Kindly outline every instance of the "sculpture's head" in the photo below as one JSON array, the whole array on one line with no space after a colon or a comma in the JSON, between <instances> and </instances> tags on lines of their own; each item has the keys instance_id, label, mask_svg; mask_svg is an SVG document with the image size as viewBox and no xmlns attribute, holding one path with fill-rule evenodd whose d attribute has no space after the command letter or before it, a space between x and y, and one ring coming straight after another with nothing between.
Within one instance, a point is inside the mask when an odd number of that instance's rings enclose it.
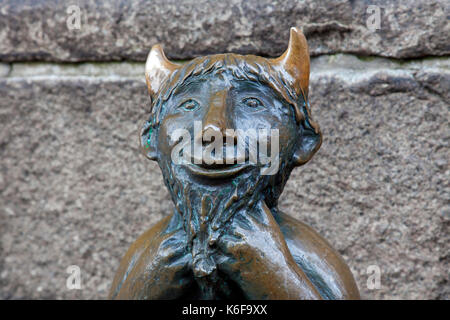
<instances>
[{"instance_id":1,"label":"sculpture's head","mask_svg":"<svg viewBox=\"0 0 450 320\"><path fill-rule=\"evenodd\" d=\"M269 207L275 206L292 169L307 162L321 145L321 133L318 125L312 121L307 98L310 62L306 39L300 30L291 28L289 47L281 57L272 59L249 55L223 54L200 57L183 64L171 63L165 56L159 44L153 47L148 57L146 65L146 79L151 99L151 115L141 131L141 147L147 157L158 162L163 172L165 181L176 204L181 205L183 196L188 198L192 189L201 189L200 197L205 194L214 197L224 192L239 198L251 195L265 201Z\"/></svg>"}]
</instances>

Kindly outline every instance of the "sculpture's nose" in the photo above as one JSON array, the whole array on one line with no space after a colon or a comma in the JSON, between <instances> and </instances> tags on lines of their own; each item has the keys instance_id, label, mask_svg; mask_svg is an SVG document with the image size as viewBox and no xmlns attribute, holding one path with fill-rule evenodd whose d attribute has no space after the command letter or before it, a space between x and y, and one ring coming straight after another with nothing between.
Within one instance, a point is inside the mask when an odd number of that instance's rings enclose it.
<instances>
[{"instance_id":1,"label":"sculpture's nose","mask_svg":"<svg viewBox=\"0 0 450 320\"><path fill-rule=\"evenodd\" d=\"M203 132L211 131L223 134L226 129L226 109L227 90L223 90L215 93L211 96L209 103L209 107L203 119Z\"/></svg>"},{"instance_id":2,"label":"sculpture's nose","mask_svg":"<svg viewBox=\"0 0 450 320\"><path fill-rule=\"evenodd\" d=\"M221 134L225 139L225 135L227 127L227 108L226 104L227 94L228 90L223 90L215 93L211 96L208 109L204 115L202 125L201 136L197 137L198 141L202 143L209 143L208 141L204 142L203 137L208 137L215 136Z\"/></svg>"}]
</instances>

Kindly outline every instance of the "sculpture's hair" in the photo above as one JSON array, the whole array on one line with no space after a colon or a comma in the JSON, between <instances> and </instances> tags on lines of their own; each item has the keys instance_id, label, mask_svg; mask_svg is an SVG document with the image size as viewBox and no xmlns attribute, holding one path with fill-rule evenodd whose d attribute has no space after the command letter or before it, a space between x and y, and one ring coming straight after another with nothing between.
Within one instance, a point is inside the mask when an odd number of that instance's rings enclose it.
<instances>
[{"instance_id":1,"label":"sculpture's hair","mask_svg":"<svg viewBox=\"0 0 450 320\"><path fill-rule=\"evenodd\" d=\"M147 127L158 127L161 118L165 115L165 103L171 96L175 90L193 78L200 77L206 75L212 75L227 71L231 73L235 79L254 81L270 86L281 98L294 108L297 122L303 124L304 128L313 130L318 134L320 130L318 124L313 121L310 112L307 98L303 92L299 97L293 88L286 82L281 73L275 70L266 58L255 56L245 56L234 54L221 54L196 58L176 70L166 79L155 97L152 97L152 105L150 118Z\"/></svg>"}]
</instances>

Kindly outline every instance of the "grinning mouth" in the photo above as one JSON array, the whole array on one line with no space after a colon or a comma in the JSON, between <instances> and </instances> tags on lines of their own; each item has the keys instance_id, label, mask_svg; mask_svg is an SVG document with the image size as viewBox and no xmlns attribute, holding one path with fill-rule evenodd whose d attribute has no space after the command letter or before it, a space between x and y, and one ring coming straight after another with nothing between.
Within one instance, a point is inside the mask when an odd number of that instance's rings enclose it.
<instances>
[{"instance_id":1,"label":"grinning mouth","mask_svg":"<svg viewBox=\"0 0 450 320\"><path fill-rule=\"evenodd\" d=\"M190 172L196 175L205 176L209 178L221 178L233 176L243 170L249 166L248 164L216 164L208 165L202 164L198 165L194 164L187 164L186 166Z\"/></svg>"}]
</instances>

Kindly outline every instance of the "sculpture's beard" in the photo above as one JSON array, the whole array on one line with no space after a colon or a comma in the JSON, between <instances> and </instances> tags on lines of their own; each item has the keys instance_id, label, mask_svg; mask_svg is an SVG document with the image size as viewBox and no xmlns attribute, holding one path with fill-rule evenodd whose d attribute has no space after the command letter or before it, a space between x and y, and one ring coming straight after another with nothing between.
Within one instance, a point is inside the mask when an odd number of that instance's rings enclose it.
<instances>
[{"instance_id":1,"label":"sculpture's beard","mask_svg":"<svg viewBox=\"0 0 450 320\"><path fill-rule=\"evenodd\" d=\"M263 198L263 191L268 186L270 176L260 175L260 170L256 167L239 175L227 180L204 180L188 175L182 166L176 166L160 164L167 185L178 212L182 216L185 230L188 236L188 248L192 251L194 275L198 278L202 278L210 280L216 277L216 265L213 258L214 254L215 243L224 231L227 224L238 210L249 210Z\"/></svg>"}]
</instances>

